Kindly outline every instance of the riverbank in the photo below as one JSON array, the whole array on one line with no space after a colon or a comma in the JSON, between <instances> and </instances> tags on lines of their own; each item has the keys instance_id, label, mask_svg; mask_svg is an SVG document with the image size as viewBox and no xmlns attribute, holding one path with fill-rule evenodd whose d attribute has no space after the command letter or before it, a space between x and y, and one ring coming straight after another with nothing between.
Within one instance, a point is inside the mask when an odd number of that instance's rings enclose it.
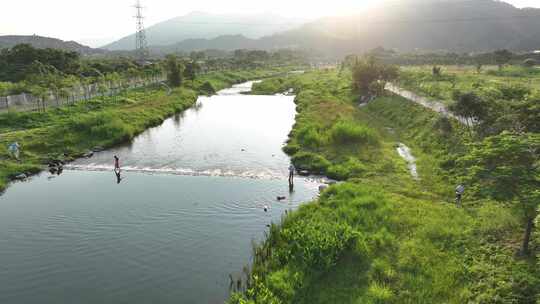
<instances>
[{"instance_id":1,"label":"riverbank","mask_svg":"<svg viewBox=\"0 0 540 304\"><path fill-rule=\"evenodd\" d=\"M452 202L454 188L460 174L452 169L452 159L463 152L469 140L466 130L456 120L443 124L439 115L403 98L392 95L380 98L360 109L351 88L350 74L331 72L310 72L300 76L271 79L255 86L253 92L272 94L294 88L298 112L296 124L285 149L299 169L328 175L345 181L326 190L318 200L285 217L280 225L272 226L266 241L254 250L254 262L246 293L234 294L229 303L483 303L498 299L502 302L535 303L539 290L540 276L536 259L523 260L515 257L522 231L518 216L502 205L486 201L479 202L466 197L466 208L456 208ZM417 159L419 180L412 178L396 149L400 142L409 146Z\"/></svg>"},{"instance_id":2,"label":"riverbank","mask_svg":"<svg viewBox=\"0 0 540 304\"><path fill-rule=\"evenodd\" d=\"M282 72L281 70L255 70L251 71L228 71L211 73L201 76L193 82L186 81L182 87L173 90L169 93L166 88L157 86L149 88L132 90L113 97L102 97L64 107L48 110L42 113L35 112L27 113L0 113L0 191L5 189L9 181L22 174L31 175L40 172L50 160L61 160L67 162L91 152L93 150L101 150L132 139L136 135L150 127L160 124L163 120L192 106L200 95L208 95L234 84L257 78L262 78ZM8 156L7 146L13 142L19 142L22 151L20 163Z\"/></svg>"}]
</instances>

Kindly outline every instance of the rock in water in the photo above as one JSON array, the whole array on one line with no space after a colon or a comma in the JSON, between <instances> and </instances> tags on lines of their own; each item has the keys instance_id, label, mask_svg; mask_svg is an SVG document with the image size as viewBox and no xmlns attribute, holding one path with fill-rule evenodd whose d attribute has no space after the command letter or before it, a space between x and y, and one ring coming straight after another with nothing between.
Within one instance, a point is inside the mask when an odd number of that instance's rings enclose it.
<instances>
[{"instance_id":1,"label":"rock in water","mask_svg":"<svg viewBox=\"0 0 540 304\"><path fill-rule=\"evenodd\" d=\"M28 176L24 173L23 173L16 175L14 179L17 180L23 180L27 179Z\"/></svg>"}]
</instances>

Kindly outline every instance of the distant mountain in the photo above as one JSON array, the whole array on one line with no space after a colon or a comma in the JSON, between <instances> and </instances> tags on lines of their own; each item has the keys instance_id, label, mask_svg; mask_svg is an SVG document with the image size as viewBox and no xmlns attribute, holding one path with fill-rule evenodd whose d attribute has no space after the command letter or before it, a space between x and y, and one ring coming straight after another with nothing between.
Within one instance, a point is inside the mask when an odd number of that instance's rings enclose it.
<instances>
[{"instance_id":1,"label":"distant mountain","mask_svg":"<svg viewBox=\"0 0 540 304\"><path fill-rule=\"evenodd\" d=\"M211 39L227 35L242 35L249 38L254 39L295 28L303 24L300 21L271 14L247 15L217 15L198 12L195 12L190 14L165 21L147 28L147 37L149 45L153 46L170 45L190 39ZM130 50L134 49L135 43L135 36L131 35L103 47L109 50Z\"/></svg>"},{"instance_id":2,"label":"distant mountain","mask_svg":"<svg viewBox=\"0 0 540 304\"><path fill-rule=\"evenodd\" d=\"M480 52L506 48L517 51L522 51L540 49L540 9L519 9L507 3L495 0L403 0L396 4L379 6L353 16L323 18L283 32L256 39L239 35L230 35L209 39L190 39L164 47L170 51L189 51L207 49L219 49L230 50L243 48L266 49L295 48L338 56L372 49L378 46L405 51L423 50L428 51Z\"/></svg>"},{"instance_id":3,"label":"distant mountain","mask_svg":"<svg viewBox=\"0 0 540 304\"><path fill-rule=\"evenodd\" d=\"M7 36L0 36L0 48L10 48L18 44L29 44L36 48L49 48L60 49L68 51L74 51L84 55L102 54L106 50L94 49L89 47L78 43L74 41L63 41L59 39L39 36L34 35L30 36L22 36L11 35Z\"/></svg>"},{"instance_id":4,"label":"distant mountain","mask_svg":"<svg viewBox=\"0 0 540 304\"><path fill-rule=\"evenodd\" d=\"M540 9L519 9L507 3L496 0L403 0L398 4L376 7L356 16L340 18L327 18L308 24L297 30L299 32L316 32L320 34L352 41L354 48L363 50L381 46L405 51L422 50L443 50L461 52L486 51L505 48L516 50L528 50L540 48Z\"/></svg>"}]
</instances>

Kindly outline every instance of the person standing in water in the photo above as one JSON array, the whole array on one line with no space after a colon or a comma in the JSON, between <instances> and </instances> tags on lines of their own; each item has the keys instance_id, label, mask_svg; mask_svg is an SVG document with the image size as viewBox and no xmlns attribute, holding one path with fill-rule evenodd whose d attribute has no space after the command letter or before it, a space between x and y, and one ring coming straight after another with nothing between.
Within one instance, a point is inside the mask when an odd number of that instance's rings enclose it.
<instances>
[{"instance_id":1,"label":"person standing in water","mask_svg":"<svg viewBox=\"0 0 540 304\"><path fill-rule=\"evenodd\" d=\"M119 157L115 155L114 158L114 171L116 172L120 172L121 170L120 171Z\"/></svg>"},{"instance_id":2,"label":"person standing in water","mask_svg":"<svg viewBox=\"0 0 540 304\"><path fill-rule=\"evenodd\" d=\"M122 179L121 174L120 164L119 161L119 157L115 155L114 158L114 170L117 180L117 184L121 184L120 183Z\"/></svg>"},{"instance_id":3,"label":"person standing in water","mask_svg":"<svg viewBox=\"0 0 540 304\"><path fill-rule=\"evenodd\" d=\"M292 188L294 185L294 176L295 168L293 164L291 163L289 167L289 176L288 180L289 182L289 186Z\"/></svg>"}]
</instances>

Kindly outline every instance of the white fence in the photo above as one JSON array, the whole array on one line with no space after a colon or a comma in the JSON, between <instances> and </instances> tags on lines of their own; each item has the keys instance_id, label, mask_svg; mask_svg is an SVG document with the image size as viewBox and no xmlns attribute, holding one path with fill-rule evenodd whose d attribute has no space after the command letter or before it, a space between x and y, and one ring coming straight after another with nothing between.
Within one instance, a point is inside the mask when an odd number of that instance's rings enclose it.
<instances>
[{"instance_id":1,"label":"white fence","mask_svg":"<svg viewBox=\"0 0 540 304\"><path fill-rule=\"evenodd\" d=\"M80 86L72 88L69 93L63 96L59 96L53 92L49 92L48 96L43 100L30 94L25 93L18 95L0 97L0 112L13 111L34 111L52 107L57 107L70 104L89 99L102 96L112 96L118 94L124 90L148 86L165 81L165 77L154 77L146 79L140 78L131 79L123 82L113 83L108 83L104 85L92 84L84 86Z\"/></svg>"}]
</instances>

